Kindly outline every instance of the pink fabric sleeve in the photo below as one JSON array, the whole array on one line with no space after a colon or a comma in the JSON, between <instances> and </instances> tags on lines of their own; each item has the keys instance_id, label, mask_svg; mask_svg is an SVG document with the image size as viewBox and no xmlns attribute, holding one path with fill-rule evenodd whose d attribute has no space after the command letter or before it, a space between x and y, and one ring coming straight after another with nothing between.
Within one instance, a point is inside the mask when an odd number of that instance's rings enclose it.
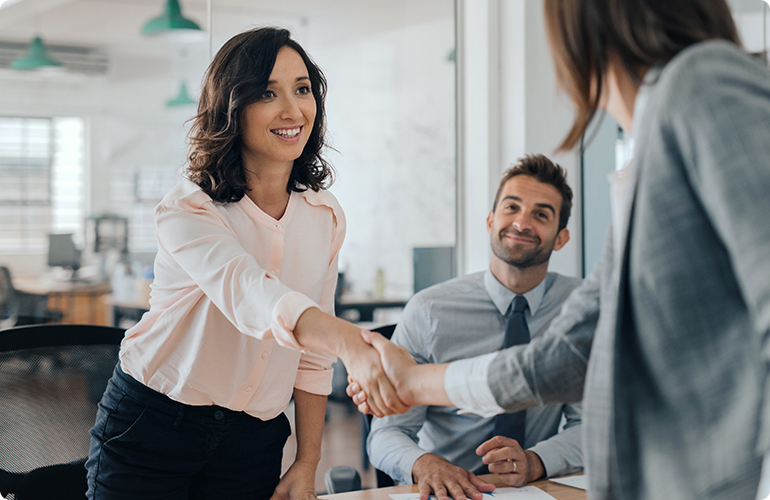
<instances>
[{"instance_id":1,"label":"pink fabric sleeve","mask_svg":"<svg viewBox=\"0 0 770 500\"><path fill-rule=\"evenodd\" d=\"M178 263L181 268L239 331L257 338L275 338L279 345L295 349L301 349L293 335L293 329L299 317L307 308L319 306L306 296L287 287L260 267L255 258L246 251L234 237L233 230L215 211L205 209L212 201L206 202L203 194L204 202L197 204L186 198L158 206L156 213L158 243Z\"/></svg>"}]
</instances>

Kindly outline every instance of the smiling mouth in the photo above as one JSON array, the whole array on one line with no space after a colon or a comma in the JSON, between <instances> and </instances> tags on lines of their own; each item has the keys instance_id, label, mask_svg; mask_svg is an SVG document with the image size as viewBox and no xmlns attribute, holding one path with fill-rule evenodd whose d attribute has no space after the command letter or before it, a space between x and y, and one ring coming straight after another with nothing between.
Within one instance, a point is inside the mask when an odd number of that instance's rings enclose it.
<instances>
[{"instance_id":1,"label":"smiling mouth","mask_svg":"<svg viewBox=\"0 0 770 500\"><path fill-rule=\"evenodd\" d=\"M293 138L300 134L302 127L298 125L298 127L282 129L272 129L271 132L282 137L287 138Z\"/></svg>"},{"instance_id":2,"label":"smiling mouth","mask_svg":"<svg viewBox=\"0 0 770 500\"><path fill-rule=\"evenodd\" d=\"M532 237L507 230L500 233L501 238L509 239L517 243L539 244L539 239L535 237Z\"/></svg>"}]
</instances>

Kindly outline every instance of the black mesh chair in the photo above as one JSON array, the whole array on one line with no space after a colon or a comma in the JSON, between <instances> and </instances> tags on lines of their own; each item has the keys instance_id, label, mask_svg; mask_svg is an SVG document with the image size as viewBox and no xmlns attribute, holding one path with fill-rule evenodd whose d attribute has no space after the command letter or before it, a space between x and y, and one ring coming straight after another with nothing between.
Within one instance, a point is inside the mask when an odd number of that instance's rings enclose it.
<instances>
[{"instance_id":1,"label":"black mesh chair","mask_svg":"<svg viewBox=\"0 0 770 500\"><path fill-rule=\"evenodd\" d=\"M48 324L16 327L0 331L0 460L0 486L7 488L19 479L23 479L6 498L16 500L85 498L86 476L82 463L88 452L90 437L88 432L94 422L98 403L117 362L119 347L124 335L124 329L89 325ZM20 474L35 470L24 480Z\"/></svg>"}]
</instances>

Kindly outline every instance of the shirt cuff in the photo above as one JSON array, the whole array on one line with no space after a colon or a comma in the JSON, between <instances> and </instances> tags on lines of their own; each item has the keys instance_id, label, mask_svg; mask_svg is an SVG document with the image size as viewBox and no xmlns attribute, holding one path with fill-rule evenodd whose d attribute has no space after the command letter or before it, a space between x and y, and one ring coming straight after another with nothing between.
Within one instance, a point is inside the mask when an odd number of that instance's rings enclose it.
<instances>
[{"instance_id":1,"label":"shirt cuff","mask_svg":"<svg viewBox=\"0 0 770 500\"><path fill-rule=\"evenodd\" d=\"M395 476L393 478L400 484L414 484L413 471L414 465L417 460L428 452L420 448L416 448L405 451L399 460L394 471Z\"/></svg>"},{"instance_id":2,"label":"shirt cuff","mask_svg":"<svg viewBox=\"0 0 770 500\"><path fill-rule=\"evenodd\" d=\"M291 291L282 296L277 302L273 309L272 325L271 328L273 336L278 344L282 346L304 352L304 348L298 344L294 335L293 331L300 316L308 309L314 307L321 309L316 303L305 295L295 291Z\"/></svg>"},{"instance_id":3,"label":"shirt cuff","mask_svg":"<svg viewBox=\"0 0 770 500\"><path fill-rule=\"evenodd\" d=\"M295 388L313 394L328 396L332 391L332 387L334 371L331 368L327 370L298 370L294 385Z\"/></svg>"},{"instance_id":4,"label":"shirt cuff","mask_svg":"<svg viewBox=\"0 0 770 500\"><path fill-rule=\"evenodd\" d=\"M505 412L498 404L488 385L488 377L489 367L493 359L498 353L494 352L482 356L453 362L449 364L445 373L444 385L449 398L459 410L459 414L472 413L485 417L489 417Z\"/></svg>"}]
</instances>

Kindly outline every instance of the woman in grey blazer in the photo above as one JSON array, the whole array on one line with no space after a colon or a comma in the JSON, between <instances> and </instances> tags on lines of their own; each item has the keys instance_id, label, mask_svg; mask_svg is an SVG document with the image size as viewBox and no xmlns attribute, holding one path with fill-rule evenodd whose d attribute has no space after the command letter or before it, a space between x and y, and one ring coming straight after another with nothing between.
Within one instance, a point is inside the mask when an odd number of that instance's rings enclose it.
<instances>
[{"instance_id":1,"label":"woman in grey blazer","mask_svg":"<svg viewBox=\"0 0 770 500\"><path fill-rule=\"evenodd\" d=\"M484 414L519 410L534 405L583 400L584 444L590 499L755 499L763 456L770 443L770 398L766 397L770 323L770 71L743 50L725 0L545 0L546 20L559 81L576 105L576 119L560 149L574 147L600 108L609 112L636 138L635 157L624 179L619 218L607 237L603 262L570 297L547 335L522 347L445 366L412 366L397 350L376 336L370 339L380 351L403 401L408 404L450 404ZM464 380L465 386L444 386L444 380ZM358 393L354 399L365 409L365 395Z\"/></svg>"}]
</instances>

